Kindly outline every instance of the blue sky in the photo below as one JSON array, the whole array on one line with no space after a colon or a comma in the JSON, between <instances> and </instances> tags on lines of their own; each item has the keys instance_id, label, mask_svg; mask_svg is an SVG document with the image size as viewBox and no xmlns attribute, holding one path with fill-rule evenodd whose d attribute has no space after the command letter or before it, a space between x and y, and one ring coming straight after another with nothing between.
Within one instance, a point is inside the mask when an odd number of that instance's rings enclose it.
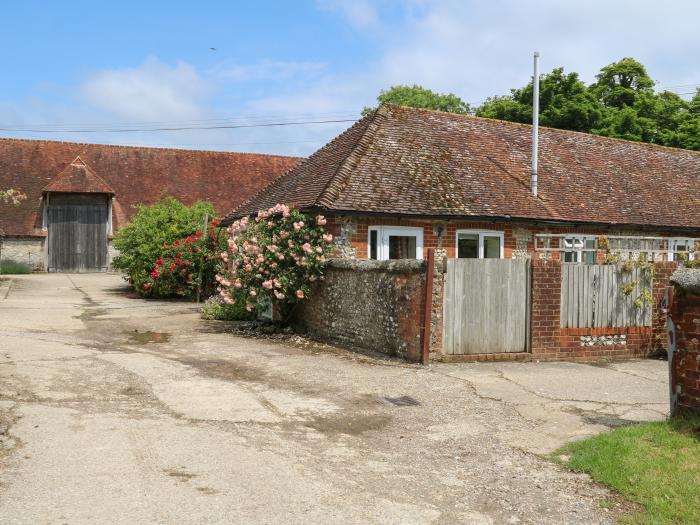
<instances>
[{"instance_id":1,"label":"blue sky","mask_svg":"<svg viewBox=\"0 0 700 525\"><path fill-rule=\"evenodd\" d=\"M344 122L297 126L207 130L67 133L67 129L186 127L220 124L252 124L312 120L345 120L355 118L363 106L371 104L380 89L399 83L417 83L439 91L455 93L472 104L526 83L531 72L531 52L539 49L544 72L560 65L591 81L600 67L627 55L642 61L660 86L684 93L700 83L700 70L697 66L699 3L693 0L673 0L662 4L645 0L531 1L405 0L322 0L262 2L170 2L14 2L4 5L0 31L2 81L0 85L0 128L24 131L0 131L3 136L248 151L307 155L350 124ZM27 129L50 129L51 133L31 133Z\"/></svg>"}]
</instances>

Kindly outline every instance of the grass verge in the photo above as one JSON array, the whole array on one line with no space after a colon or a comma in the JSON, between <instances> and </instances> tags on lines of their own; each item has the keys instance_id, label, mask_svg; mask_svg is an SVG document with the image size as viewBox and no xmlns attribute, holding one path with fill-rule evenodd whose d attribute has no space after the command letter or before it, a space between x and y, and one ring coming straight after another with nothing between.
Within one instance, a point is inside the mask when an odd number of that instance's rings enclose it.
<instances>
[{"instance_id":1,"label":"grass verge","mask_svg":"<svg viewBox=\"0 0 700 525\"><path fill-rule=\"evenodd\" d=\"M700 418L688 418L681 420L642 424L619 428L592 438L569 444L554 453L553 458L570 469L587 473L595 480L609 486L631 501L640 505L643 511L621 519L621 523L637 525L700 524Z\"/></svg>"}]
</instances>

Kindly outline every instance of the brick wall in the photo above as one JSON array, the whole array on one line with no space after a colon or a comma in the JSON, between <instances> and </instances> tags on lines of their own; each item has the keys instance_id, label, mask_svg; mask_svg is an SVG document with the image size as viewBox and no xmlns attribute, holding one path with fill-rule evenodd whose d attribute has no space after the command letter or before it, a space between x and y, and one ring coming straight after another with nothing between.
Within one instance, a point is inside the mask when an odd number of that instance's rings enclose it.
<instances>
[{"instance_id":1,"label":"brick wall","mask_svg":"<svg viewBox=\"0 0 700 525\"><path fill-rule=\"evenodd\" d=\"M700 288L693 291L684 289L681 285L669 290L671 297L669 313L675 329L669 336L675 338L675 350L671 358L672 390L675 401L673 405L673 416L689 411L700 415ZM695 274L695 281L700 283L700 270L686 271Z\"/></svg>"},{"instance_id":2,"label":"brick wall","mask_svg":"<svg viewBox=\"0 0 700 525\"><path fill-rule=\"evenodd\" d=\"M402 357L412 361L419 361L422 353L422 344L426 275L425 262L412 260L386 261L363 261L338 259L329 262L324 281L317 283L309 299L302 304L296 316L313 337Z\"/></svg>"},{"instance_id":3,"label":"brick wall","mask_svg":"<svg viewBox=\"0 0 700 525\"><path fill-rule=\"evenodd\" d=\"M660 231L654 232L570 226L544 226L528 222L502 221L457 221L417 220L406 218L359 216L329 216L328 230L334 235L339 246L339 256L367 259L368 232L369 226L398 226L419 227L423 230L424 254L426 258L428 248L442 248L448 258L456 258L456 248L457 230L490 230L504 233L504 258L531 256L535 247L535 235L544 233L582 235L626 235L700 237L700 230L689 233L677 233ZM436 231L436 225L442 225L444 229L443 237L439 240ZM557 258L559 254L553 253L550 258Z\"/></svg>"},{"instance_id":4,"label":"brick wall","mask_svg":"<svg viewBox=\"0 0 700 525\"><path fill-rule=\"evenodd\" d=\"M660 305L671 274L678 264L671 262L655 263L653 286L652 293L655 301L652 313L652 326L585 328L560 328L561 263L556 261L533 259L531 327L532 340L531 347L532 358L542 360L555 360L588 361L604 359L639 357L648 355L663 345L664 321L665 317Z\"/></svg>"}]
</instances>

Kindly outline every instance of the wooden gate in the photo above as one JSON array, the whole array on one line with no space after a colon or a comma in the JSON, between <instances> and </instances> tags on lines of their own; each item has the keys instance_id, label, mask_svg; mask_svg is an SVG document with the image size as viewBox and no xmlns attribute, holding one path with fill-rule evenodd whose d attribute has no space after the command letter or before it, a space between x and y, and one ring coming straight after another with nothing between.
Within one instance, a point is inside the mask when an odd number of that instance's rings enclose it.
<instances>
[{"instance_id":1,"label":"wooden gate","mask_svg":"<svg viewBox=\"0 0 700 525\"><path fill-rule=\"evenodd\" d=\"M563 263L562 268L562 278L560 312L560 324L561 328L599 327L651 326L652 316L651 298L652 278L651 273L641 268L632 268L626 271L619 265L590 265L571 263ZM649 293L649 298L644 297Z\"/></svg>"},{"instance_id":2,"label":"wooden gate","mask_svg":"<svg viewBox=\"0 0 700 525\"><path fill-rule=\"evenodd\" d=\"M444 352L449 355L518 352L529 352L530 280L530 260L490 259L448 259L447 264L444 313Z\"/></svg>"},{"instance_id":3,"label":"wooden gate","mask_svg":"<svg viewBox=\"0 0 700 525\"><path fill-rule=\"evenodd\" d=\"M51 194L47 211L48 233L48 271L53 272L98 272L107 270L108 197L104 195L71 195Z\"/></svg>"}]
</instances>

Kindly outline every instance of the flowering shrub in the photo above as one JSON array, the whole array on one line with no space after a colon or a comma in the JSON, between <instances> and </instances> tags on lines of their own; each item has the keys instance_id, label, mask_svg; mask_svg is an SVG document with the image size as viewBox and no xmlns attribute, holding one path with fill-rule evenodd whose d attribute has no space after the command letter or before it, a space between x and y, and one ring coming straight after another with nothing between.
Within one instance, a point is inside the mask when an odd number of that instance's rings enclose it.
<instances>
[{"instance_id":1,"label":"flowering shrub","mask_svg":"<svg viewBox=\"0 0 700 525\"><path fill-rule=\"evenodd\" d=\"M111 261L114 267L124 271L125 277L138 292L148 280L155 261L163 255L163 246L173 244L175 240L185 238L202 228L205 215L214 216L215 212L214 207L208 202L198 202L188 207L173 197L163 196L159 201L151 205L139 205L137 212L127 224L118 229L112 244L120 253Z\"/></svg>"},{"instance_id":2,"label":"flowering shrub","mask_svg":"<svg viewBox=\"0 0 700 525\"><path fill-rule=\"evenodd\" d=\"M311 282L323 278L323 268L331 248L332 235L324 232L326 220L323 216L309 217L295 209L290 210L287 206L279 204L267 210L259 211L255 219L243 218L231 225L226 250L220 254L222 265L216 279L219 283L219 291L226 304L243 303L248 311L273 303L279 305L283 311L309 295Z\"/></svg>"},{"instance_id":3,"label":"flowering shrub","mask_svg":"<svg viewBox=\"0 0 700 525\"><path fill-rule=\"evenodd\" d=\"M213 220L208 227L206 237L201 230L182 239L176 240L171 244L163 246L162 253L154 263L151 271L148 277L136 287L140 294L147 296L168 297L178 296L191 298L199 293L205 297L215 293L216 283L215 278L218 263L217 256L226 247L227 235L218 226L219 220Z\"/></svg>"}]
</instances>

